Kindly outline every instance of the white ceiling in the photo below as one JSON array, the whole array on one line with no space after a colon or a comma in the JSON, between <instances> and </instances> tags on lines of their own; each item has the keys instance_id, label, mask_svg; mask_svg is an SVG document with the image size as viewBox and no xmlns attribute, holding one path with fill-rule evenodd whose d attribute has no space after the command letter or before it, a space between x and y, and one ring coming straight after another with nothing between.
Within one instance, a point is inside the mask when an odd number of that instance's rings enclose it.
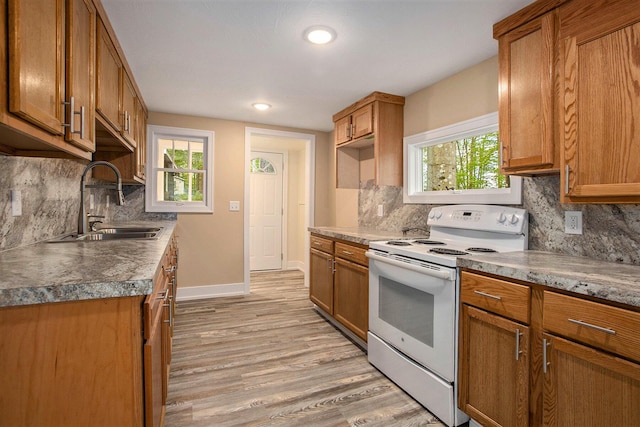
<instances>
[{"instance_id":1,"label":"white ceiling","mask_svg":"<svg viewBox=\"0 0 640 427\"><path fill-rule=\"evenodd\" d=\"M373 91L379 91L406 96L497 54L497 43L492 37L492 25L533 0L255 0L101 0L105 8L149 109L155 111L218 118L325 131L333 129L332 115ZM336 41L324 46L315 46L304 41L301 34L311 25L328 25L337 31ZM274 106L266 112L255 111L250 105L255 102L266 102Z\"/></svg>"}]
</instances>

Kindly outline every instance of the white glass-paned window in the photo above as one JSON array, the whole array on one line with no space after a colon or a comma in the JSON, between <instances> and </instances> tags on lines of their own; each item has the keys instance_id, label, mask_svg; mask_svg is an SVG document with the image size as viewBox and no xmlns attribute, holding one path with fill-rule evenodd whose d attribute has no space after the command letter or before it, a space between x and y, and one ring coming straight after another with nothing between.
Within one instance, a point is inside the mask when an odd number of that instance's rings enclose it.
<instances>
[{"instance_id":1,"label":"white glass-paned window","mask_svg":"<svg viewBox=\"0 0 640 427\"><path fill-rule=\"evenodd\" d=\"M149 153L148 152L147 176L152 182L147 182L146 195L146 210L152 212L213 212L213 158L214 136L213 132L193 129L167 127L150 125L148 129Z\"/></svg>"},{"instance_id":2,"label":"white glass-paned window","mask_svg":"<svg viewBox=\"0 0 640 427\"><path fill-rule=\"evenodd\" d=\"M271 162L265 159L261 158L253 158L250 163L250 172L257 174L276 174L275 169Z\"/></svg>"},{"instance_id":3,"label":"white glass-paned window","mask_svg":"<svg viewBox=\"0 0 640 427\"><path fill-rule=\"evenodd\" d=\"M404 203L451 204L481 203L490 204L521 204L521 177L500 175L500 148L497 112L423 133L404 138Z\"/></svg>"}]
</instances>

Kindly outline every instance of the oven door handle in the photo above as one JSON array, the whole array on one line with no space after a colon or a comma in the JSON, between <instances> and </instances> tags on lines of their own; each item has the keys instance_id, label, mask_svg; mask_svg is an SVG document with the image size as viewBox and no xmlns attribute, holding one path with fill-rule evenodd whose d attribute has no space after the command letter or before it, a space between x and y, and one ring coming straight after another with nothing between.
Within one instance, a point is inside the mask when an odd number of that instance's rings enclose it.
<instances>
[{"instance_id":1,"label":"oven door handle","mask_svg":"<svg viewBox=\"0 0 640 427\"><path fill-rule=\"evenodd\" d=\"M423 267L409 263L396 260L395 259L382 256L367 251L365 254L368 258L402 268L408 269L419 273L446 280L453 280L452 273L448 271L444 271L433 269L427 267Z\"/></svg>"}]
</instances>

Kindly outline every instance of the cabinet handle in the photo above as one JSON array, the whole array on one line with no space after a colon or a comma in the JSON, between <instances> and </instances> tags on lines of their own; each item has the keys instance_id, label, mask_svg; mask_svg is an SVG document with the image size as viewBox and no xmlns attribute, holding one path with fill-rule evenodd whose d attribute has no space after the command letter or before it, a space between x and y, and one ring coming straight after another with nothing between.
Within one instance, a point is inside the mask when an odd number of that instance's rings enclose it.
<instances>
[{"instance_id":1,"label":"cabinet handle","mask_svg":"<svg viewBox=\"0 0 640 427\"><path fill-rule=\"evenodd\" d=\"M507 165L507 159L505 155L505 151L506 149L504 146L502 141L500 141L500 154L502 157L502 163L503 165Z\"/></svg>"},{"instance_id":2,"label":"cabinet handle","mask_svg":"<svg viewBox=\"0 0 640 427\"><path fill-rule=\"evenodd\" d=\"M175 271L176 270L176 266L174 265L170 266L172 267L166 268L165 267L165 272L167 273L171 273Z\"/></svg>"},{"instance_id":3,"label":"cabinet handle","mask_svg":"<svg viewBox=\"0 0 640 427\"><path fill-rule=\"evenodd\" d=\"M515 360L518 361L519 359L520 354L522 354L522 350L521 352L519 348L520 346L520 337L524 334L522 333L521 333L519 329L516 329L516 339L515 356Z\"/></svg>"},{"instance_id":4,"label":"cabinet handle","mask_svg":"<svg viewBox=\"0 0 640 427\"><path fill-rule=\"evenodd\" d=\"M615 335L616 331L612 329L595 325L579 320L577 320L569 318L568 320L571 324L572 323L594 329L598 331L606 333L611 335Z\"/></svg>"},{"instance_id":5,"label":"cabinet handle","mask_svg":"<svg viewBox=\"0 0 640 427\"><path fill-rule=\"evenodd\" d=\"M85 138L85 106L81 106L80 113L80 122L81 120L80 127L81 127L80 130L79 135L80 133L80 138L83 139Z\"/></svg>"},{"instance_id":6,"label":"cabinet handle","mask_svg":"<svg viewBox=\"0 0 640 427\"><path fill-rule=\"evenodd\" d=\"M75 111L75 98L72 96L68 102L64 101L61 104L69 106L69 114L66 116L69 117L69 123L63 123L62 126L65 127L69 127L69 134L79 134L81 139L84 139L85 135L84 131L85 127L85 107L81 105L80 111ZM80 115L80 130L78 131L75 130L75 115Z\"/></svg>"},{"instance_id":7,"label":"cabinet handle","mask_svg":"<svg viewBox=\"0 0 640 427\"><path fill-rule=\"evenodd\" d=\"M499 296L492 295L484 292L475 290L474 293L485 297L497 300L501 300L502 298Z\"/></svg>"},{"instance_id":8,"label":"cabinet handle","mask_svg":"<svg viewBox=\"0 0 640 427\"><path fill-rule=\"evenodd\" d=\"M565 165L565 194L569 195L569 189L570 189L569 185L569 181L570 169L569 164Z\"/></svg>"},{"instance_id":9,"label":"cabinet handle","mask_svg":"<svg viewBox=\"0 0 640 427\"><path fill-rule=\"evenodd\" d=\"M354 253L349 251L343 250L342 249L342 253L348 255L354 255Z\"/></svg>"},{"instance_id":10,"label":"cabinet handle","mask_svg":"<svg viewBox=\"0 0 640 427\"><path fill-rule=\"evenodd\" d=\"M543 372L546 374L550 365L550 362L548 362L547 349L550 344L551 344L547 339L543 339Z\"/></svg>"},{"instance_id":11,"label":"cabinet handle","mask_svg":"<svg viewBox=\"0 0 640 427\"><path fill-rule=\"evenodd\" d=\"M328 269L330 270L332 269L332 265L331 264L332 260L331 258L327 258Z\"/></svg>"},{"instance_id":12,"label":"cabinet handle","mask_svg":"<svg viewBox=\"0 0 640 427\"><path fill-rule=\"evenodd\" d=\"M347 138L351 138L352 136L352 125L350 124L346 124L346 130Z\"/></svg>"},{"instance_id":13,"label":"cabinet handle","mask_svg":"<svg viewBox=\"0 0 640 427\"><path fill-rule=\"evenodd\" d=\"M313 244L317 246L322 246L322 242L316 241L314 241Z\"/></svg>"},{"instance_id":14,"label":"cabinet handle","mask_svg":"<svg viewBox=\"0 0 640 427\"><path fill-rule=\"evenodd\" d=\"M336 268L335 267L336 263L335 259L330 260L332 261L332 273L335 273L336 272Z\"/></svg>"},{"instance_id":15,"label":"cabinet handle","mask_svg":"<svg viewBox=\"0 0 640 427\"><path fill-rule=\"evenodd\" d=\"M163 307L167 307L169 312L169 318L170 319L162 321L165 323L169 323L170 326L173 326L173 318L172 301L172 297L169 297L169 302L165 304L163 304Z\"/></svg>"},{"instance_id":16,"label":"cabinet handle","mask_svg":"<svg viewBox=\"0 0 640 427\"><path fill-rule=\"evenodd\" d=\"M157 298L166 299L168 291L169 290L165 290L157 293L156 299Z\"/></svg>"}]
</instances>

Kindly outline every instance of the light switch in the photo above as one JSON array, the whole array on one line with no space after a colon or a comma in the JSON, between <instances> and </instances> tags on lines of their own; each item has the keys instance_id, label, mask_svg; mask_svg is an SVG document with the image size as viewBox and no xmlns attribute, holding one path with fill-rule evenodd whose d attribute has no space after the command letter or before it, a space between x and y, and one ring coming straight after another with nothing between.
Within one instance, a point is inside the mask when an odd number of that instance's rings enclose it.
<instances>
[{"instance_id":1,"label":"light switch","mask_svg":"<svg viewBox=\"0 0 640 427\"><path fill-rule=\"evenodd\" d=\"M240 209L240 202L238 201L230 201L229 204L229 211L239 211Z\"/></svg>"},{"instance_id":2,"label":"light switch","mask_svg":"<svg viewBox=\"0 0 640 427\"><path fill-rule=\"evenodd\" d=\"M11 212L12 216L21 216L22 214L22 204L21 191L19 190L11 190Z\"/></svg>"}]
</instances>

